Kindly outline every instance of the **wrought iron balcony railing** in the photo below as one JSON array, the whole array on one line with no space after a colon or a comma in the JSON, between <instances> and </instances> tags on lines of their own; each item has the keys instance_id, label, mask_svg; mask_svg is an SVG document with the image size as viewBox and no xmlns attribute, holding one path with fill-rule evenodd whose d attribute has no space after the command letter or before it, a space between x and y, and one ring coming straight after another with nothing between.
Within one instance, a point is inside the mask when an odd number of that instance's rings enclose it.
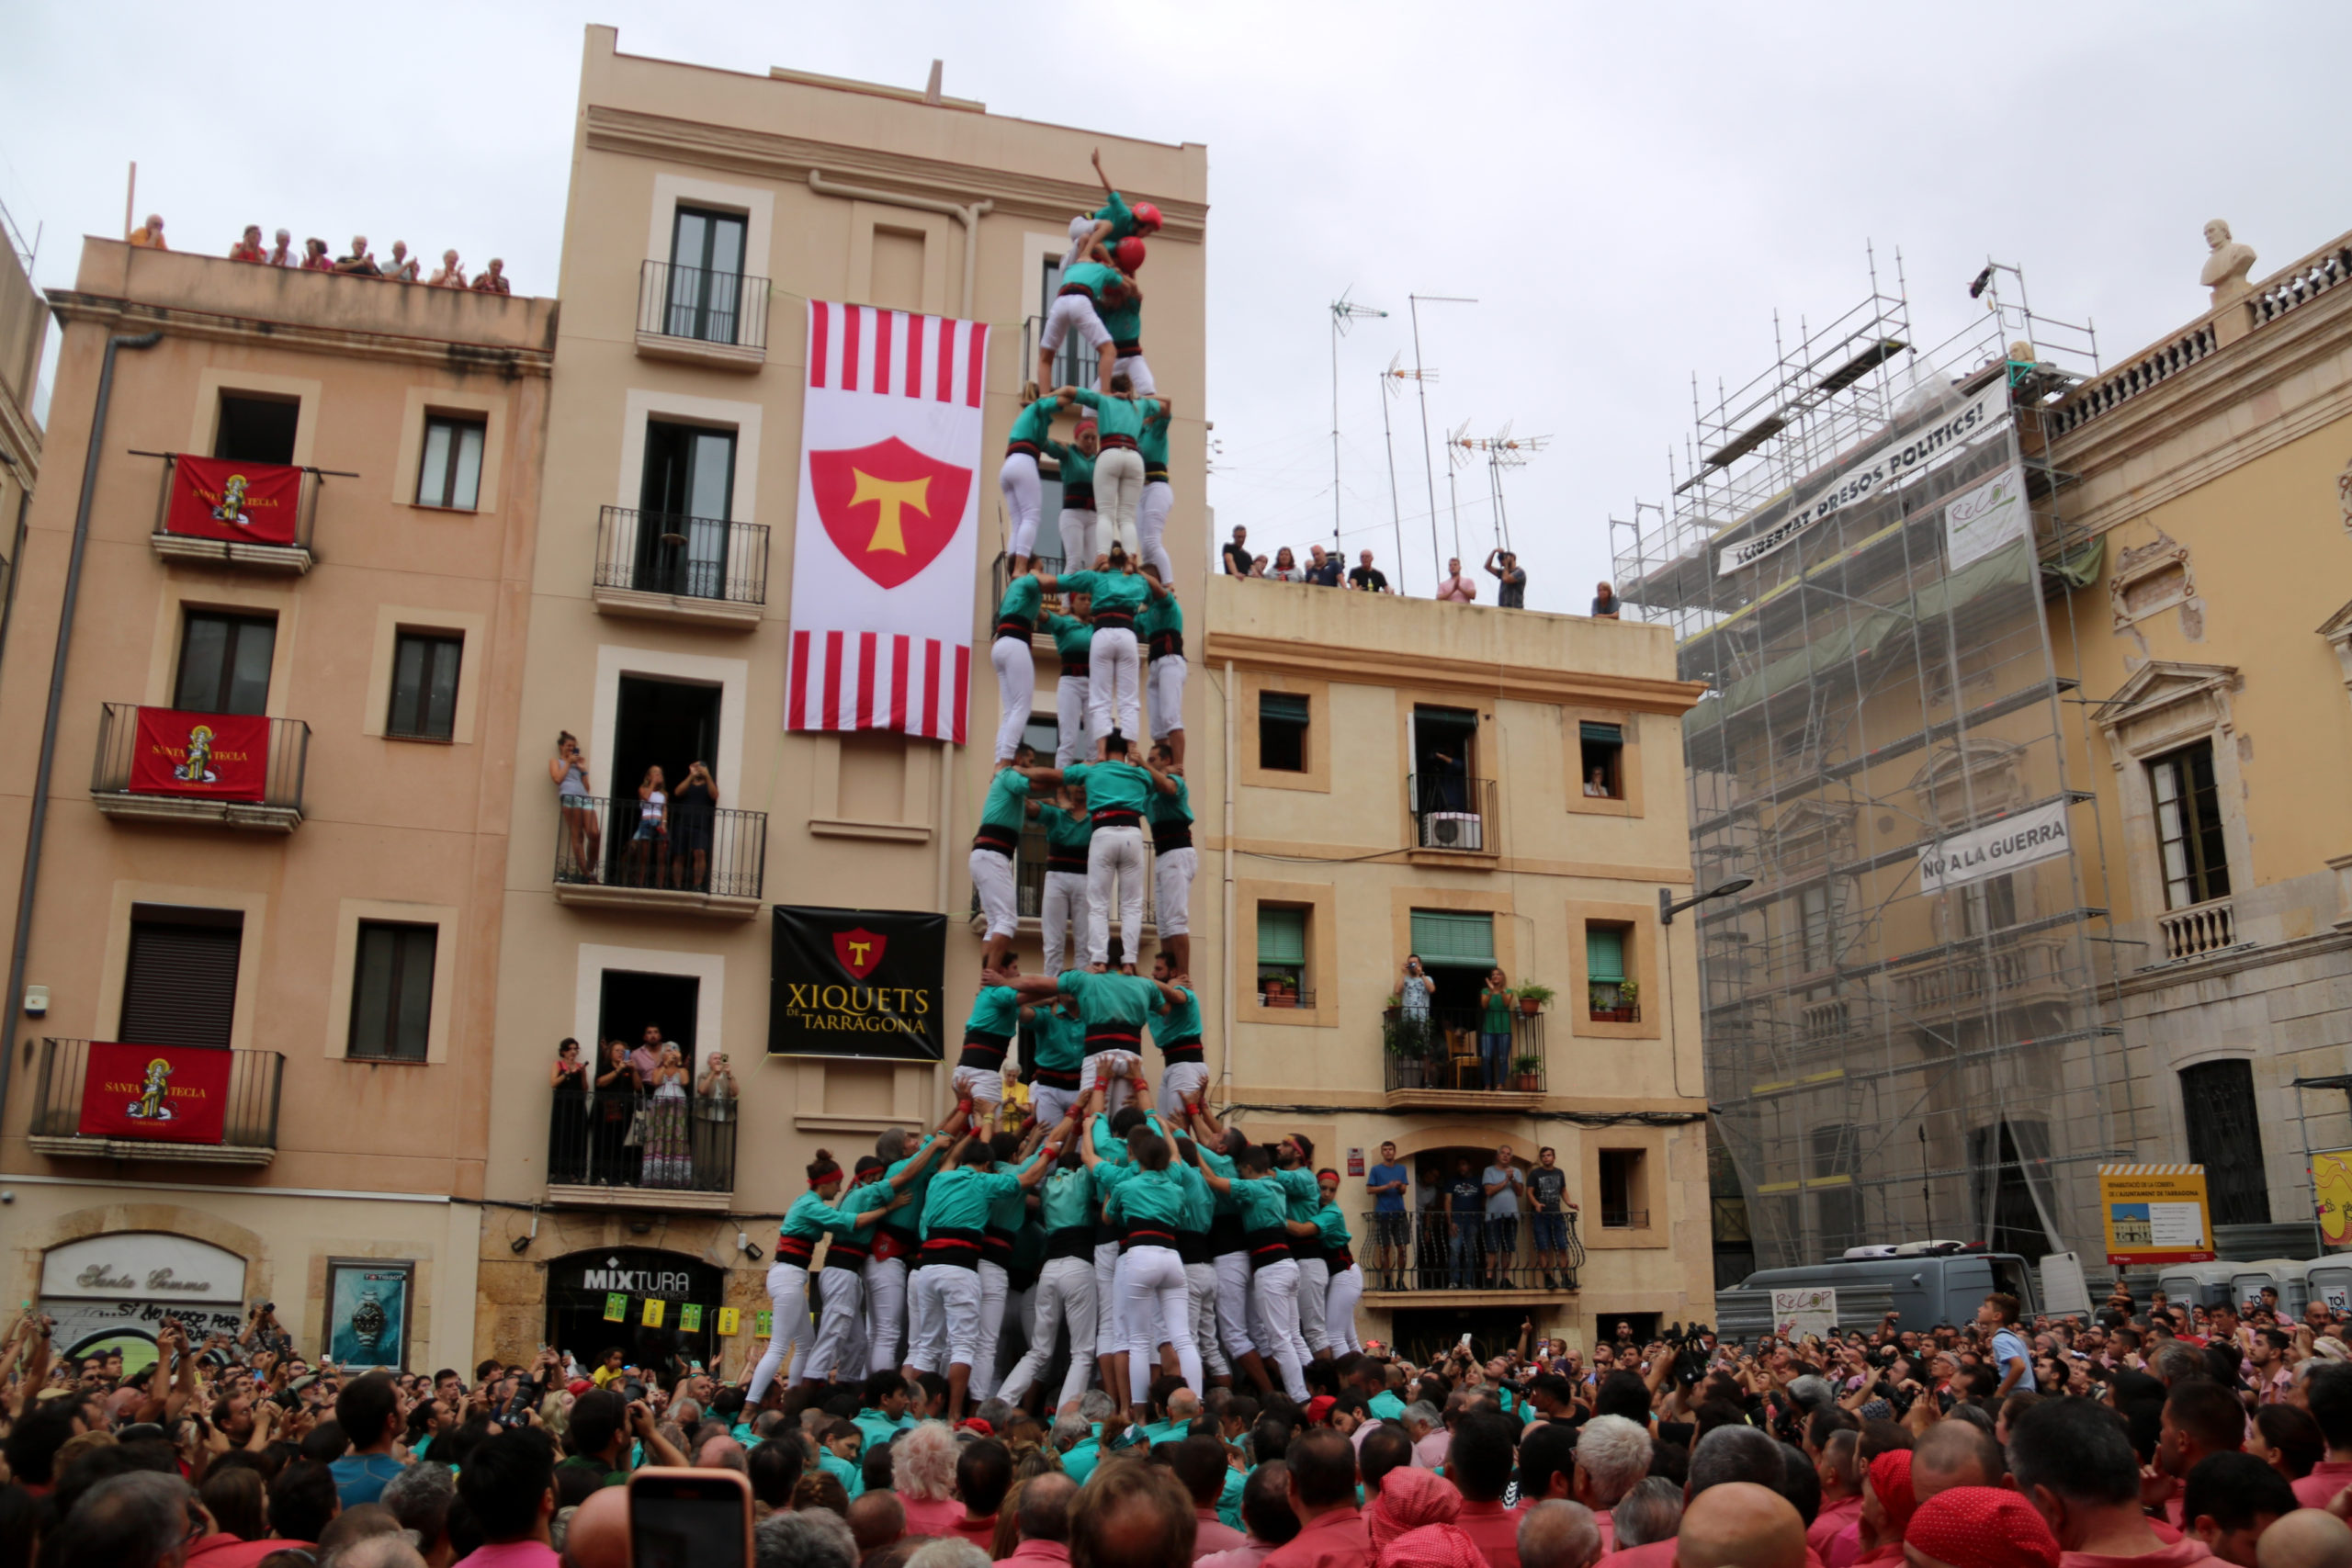
<instances>
[{"instance_id":1,"label":"wrought iron balcony railing","mask_svg":"<svg viewBox=\"0 0 2352 1568\"><path fill-rule=\"evenodd\" d=\"M639 799L567 796L560 807L553 880L560 886L756 901L763 896L766 814L669 801L657 820L649 821L646 807Z\"/></svg>"},{"instance_id":2,"label":"wrought iron balcony railing","mask_svg":"<svg viewBox=\"0 0 2352 1568\"><path fill-rule=\"evenodd\" d=\"M1392 1007L1384 1013L1382 1028L1387 1091L1454 1090L1521 1094L1546 1093L1544 1016L1512 1011L1508 1043L1497 1052L1484 1037L1485 1014L1481 1009L1438 1009L1412 1011Z\"/></svg>"},{"instance_id":3,"label":"wrought iron balcony railing","mask_svg":"<svg viewBox=\"0 0 2352 1568\"><path fill-rule=\"evenodd\" d=\"M267 750L260 800L234 800L139 787L134 779L141 705L129 703L105 703L94 762L91 790L101 811L113 816L197 821L289 831L303 819L309 725L299 718L267 719Z\"/></svg>"},{"instance_id":4,"label":"wrought iron balcony railing","mask_svg":"<svg viewBox=\"0 0 2352 1568\"><path fill-rule=\"evenodd\" d=\"M232 1049L223 1138L220 1145L157 1142L148 1145L122 1139L84 1138L80 1131L90 1042L84 1039L50 1037L42 1041L29 1135L36 1140L71 1140L87 1144L93 1156L220 1161L222 1150L276 1150L284 1056L277 1052L247 1049ZM71 1153L75 1151L49 1145L46 1153Z\"/></svg>"},{"instance_id":5,"label":"wrought iron balcony railing","mask_svg":"<svg viewBox=\"0 0 2352 1568\"><path fill-rule=\"evenodd\" d=\"M1501 1291L1570 1292L1578 1289L1578 1271L1586 1259L1575 1211L1544 1213L1527 1210L1522 1198L1522 1211L1515 1215L1453 1215L1435 1209L1361 1213L1351 1249L1363 1272L1366 1292L1455 1292Z\"/></svg>"},{"instance_id":6,"label":"wrought iron balcony railing","mask_svg":"<svg viewBox=\"0 0 2352 1568\"><path fill-rule=\"evenodd\" d=\"M740 1100L734 1097L660 1097L626 1089L554 1095L550 1110L547 1179L550 1187L616 1189L626 1192L732 1192Z\"/></svg>"},{"instance_id":7,"label":"wrought iron balcony railing","mask_svg":"<svg viewBox=\"0 0 2352 1568\"><path fill-rule=\"evenodd\" d=\"M1498 823L1496 780L1466 777L1458 774L1407 774L1408 807L1413 817L1413 848L1498 855Z\"/></svg>"},{"instance_id":8,"label":"wrought iron balcony railing","mask_svg":"<svg viewBox=\"0 0 2352 1568\"><path fill-rule=\"evenodd\" d=\"M594 586L743 605L764 604L769 532L767 525L613 506L600 508Z\"/></svg>"},{"instance_id":9,"label":"wrought iron balcony railing","mask_svg":"<svg viewBox=\"0 0 2352 1568\"><path fill-rule=\"evenodd\" d=\"M768 278L650 260L642 264L637 329L639 334L760 351L766 347Z\"/></svg>"}]
</instances>

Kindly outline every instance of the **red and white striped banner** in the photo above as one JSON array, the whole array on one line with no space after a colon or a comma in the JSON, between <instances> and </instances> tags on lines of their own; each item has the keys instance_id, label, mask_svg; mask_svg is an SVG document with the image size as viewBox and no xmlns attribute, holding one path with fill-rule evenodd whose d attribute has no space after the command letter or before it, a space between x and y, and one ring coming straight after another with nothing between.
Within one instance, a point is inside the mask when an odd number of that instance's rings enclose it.
<instances>
[{"instance_id":1,"label":"red and white striped banner","mask_svg":"<svg viewBox=\"0 0 2352 1568\"><path fill-rule=\"evenodd\" d=\"M962 744L967 737L988 325L822 301L808 305L808 373L795 554L786 725L790 730L888 729Z\"/></svg>"}]
</instances>

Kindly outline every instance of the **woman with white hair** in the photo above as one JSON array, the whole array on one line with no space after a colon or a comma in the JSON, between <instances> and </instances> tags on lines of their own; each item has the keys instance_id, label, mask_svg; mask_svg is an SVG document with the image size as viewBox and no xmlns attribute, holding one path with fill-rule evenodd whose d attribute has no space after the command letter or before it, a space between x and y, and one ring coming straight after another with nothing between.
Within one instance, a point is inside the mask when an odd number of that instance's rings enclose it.
<instances>
[{"instance_id":1,"label":"woman with white hair","mask_svg":"<svg viewBox=\"0 0 2352 1568\"><path fill-rule=\"evenodd\" d=\"M906 1514L906 1533L912 1535L944 1535L964 1517L965 1510L953 1493L956 1454L953 1431L944 1421L924 1421L894 1440L890 1446L891 1488L899 1496Z\"/></svg>"}]
</instances>

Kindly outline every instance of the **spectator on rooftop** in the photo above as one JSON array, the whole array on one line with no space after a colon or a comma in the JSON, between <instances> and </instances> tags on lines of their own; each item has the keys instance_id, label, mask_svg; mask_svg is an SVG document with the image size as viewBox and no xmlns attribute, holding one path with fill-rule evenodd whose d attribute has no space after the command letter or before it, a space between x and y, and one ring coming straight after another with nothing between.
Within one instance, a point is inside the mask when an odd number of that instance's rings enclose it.
<instances>
[{"instance_id":1,"label":"spectator on rooftop","mask_svg":"<svg viewBox=\"0 0 2352 1568\"><path fill-rule=\"evenodd\" d=\"M408 254L404 241L396 240L391 246L390 262L381 268L381 276L388 280L404 283L413 283L418 280L419 262Z\"/></svg>"},{"instance_id":2,"label":"spectator on rooftop","mask_svg":"<svg viewBox=\"0 0 2352 1568\"><path fill-rule=\"evenodd\" d=\"M305 240L305 254L299 269L328 272L335 271L335 264L323 239L313 237Z\"/></svg>"},{"instance_id":3,"label":"spectator on rooftop","mask_svg":"<svg viewBox=\"0 0 2352 1568\"><path fill-rule=\"evenodd\" d=\"M1278 549L1272 567L1263 574L1270 579L1295 582L1304 581L1306 574L1296 564L1292 550L1284 547Z\"/></svg>"},{"instance_id":4,"label":"spectator on rooftop","mask_svg":"<svg viewBox=\"0 0 2352 1568\"><path fill-rule=\"evenodd\" d=\"M127 242L133 247L169 250L164 236L164 221L160 215L150 214L141 227L133 229Z\"/></svg>"},{"instance_id":5,"label":"spectator on rooftop","mask_svg":"<svg viewBox=\"0 0 2352 1568\"><path fill-rule=\"evenodd\" d=\"M1594 618L1619 618L1619 602L1613 592L1612 585L1606 581L1597 583L1597 592L1591 603L1589 614Z\"/></svg>"},{"instance_id":6,"label":"spectator on rooftop","mask_svg":"<svg viewBox=\"0 0 2352 1568\"><path fill-rule=\"evenodd\" d=\"M1387 578L1374 564L1374 553L1367 548L1360 553L1359 565L1348 572L1346 581L1349 587L1357 591L1382 593L1391 592Z\"/></svg>"},{"instance_id":7,"label":"spectator on rooftop","mask_svg":"<svg viewBox=\"0 0 2352 1568\"><path fill-rule=\"evenodd\" d=\"M468 280L459 264L459 253L454 249L445 250L442 266L432 275L428 281L431 286L463 289L468 287Z\"/></svg>"},{"instance_id":8,"label":"spectator on rooftop","mask_svg":"<svg viewBox=\"0 0 2352 1568\"><path fill-rule=\"evenodd\" d=\"M1269 558L1263 555L1258 555L1252 558L1247 572L1249 576L1261 579L1266 578L1269 574Z\"/></svg>"},{"instance_id":9,"label":"spectator on rooftop","mask_svg":"<svg viewBox=\"0 0 2352 1568\"><path fill-rule=\"evenodd\" d=\"M228 259L240 262L261 263L266 259L266 253L261 242L261 227L257 224L249 224L244 228L242 237L229 251Z\"/></svg>"},{"instance_id":10,"label":"spectator on rooftop","mask_svg":"<svg viewBox=\"0 0 2352 1568\"><path fill-rule=\"evenodd\" d=\"M1306 570L1305 580L1313 586L1340 587L1342 578L1343 563L1336 554L1328 554L1318 544L1310 547L1310 561Z\"/></svg>"},{"instance_id":11,"label":"spectator on rooftop","mask_svg":"<svg viewBox=\"0 0 2352 1568\"><path fill-rule=\"evenodd\" d=\"M503 295L511 293L510 281L503 275L503 259L494 257L490 260L485 270L475 278L471 287L474 291Z\"/></svg>"},{"instance_id":12,"label":"spectator on rooftop","mask_svg":"<svg viewBox=\"0 0 2352 1568\"><path fill-rule=\"evenodd\" d=\"M335 260L334 270L340 273L370 277L380 276L371 253L368 249L366 236L354 236L351 253Z\"/></svg>"},{"instance_id":13,"label":"spectator on rooftop","mask_svg":"<svg viewBox=\"0 0 2352 1568\"><path fill-rule=\"evenodd\" d=\"M1483 569L1498 579L1498 605L1506 608L1523 608L1527 573L1519 566L1515 553L1498 547L1491 550Z\"/></svg>"},{"instance_id":14,"label":"spectator on rooftop","mask_svg":"<svg viewBox=\"0 0 2352 1568\"><path fill-rule=\"evenodd\" d=\"M1448 559L1448 575L1439 582L1435 596L1440 602L1466 604L1474 602L1476 596L1476 583L1463 574L1461 561L1457 557Z\"/></svg>"},{"instance_id":15,"label":"spectator on rooftop","mask_svg":"<svg viewBox=\"0 0 2352 1568\"><path fill-rule=\"evenodd\" d=\"M1252 555L1246 547L1247 528L1238 525L1233 530L1231 540L1222 549L1223 568L1227 574L1240 576L1251 575Z\"/></svg>"},{"instance_id":16,"label":"spectator on rooftop","mask_svg":"<svg viewBox=\"0 0 2352 1568\"><path fill-rule=\"evenodd\" d=\"M289 231L280 227L275 232L275 243L264 257L267 265L288 268L299 267L301 259L301 254L293 248Z\"/></svg>"}]
</instances>

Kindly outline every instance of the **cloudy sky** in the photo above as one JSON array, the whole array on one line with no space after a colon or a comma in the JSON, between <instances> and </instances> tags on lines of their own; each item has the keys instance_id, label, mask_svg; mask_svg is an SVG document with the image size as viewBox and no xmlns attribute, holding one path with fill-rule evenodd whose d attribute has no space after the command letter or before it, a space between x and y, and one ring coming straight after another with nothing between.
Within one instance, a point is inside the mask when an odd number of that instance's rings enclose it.
<instances>
[{"instance_id":1,"label":"cloudy sky","mask_svg":"<svg viewBox=\"0 0 2352 1568\"><path fill-rule=\"evenodd\" d=\"M616 24L624 51L759 73L775 64L919 87L938 55L949 91L1007 113L1211 149L1209 408L1220 444L1209 489L1221 525L1246 522L1259 546L1328 541L1333 526L1329 303L1343 292L1394 314L1362 323L1341 347L1340 523L1347 543L1396 564L1377 372L1410 344L1408 295L1475 297L1422 311L1432 425L1552 435L1550 447L1507 478L1510 518L1539 608L1579 609L1608 566L1608 519L1669 490L1666 453L1689 433L1692 380L1743 382L1770 359L1774 317L1834 317L1866 292L1870 245L1887 284L1899 249L1918 341L1940 341L1980 313L1964 290L1987 256L2022 266L2039 311L2092 323L2109 364L2203 310L2201 223L2224 216L2270 271L2352 226L2352 182L2332 119L2352 38L2352 7L2276 12L2185 4L1342 6L1145 2L1124 6L540 4L208 6L13 0L0 23L0 198L27 236L42 230L38 282L69 282L80 233L119 233L127 163L179 248L223 251L243 222L505 259L520 290L553 289L583 24ZM1416 406L1396 407L1406 581L1424 592L1457 527L1440 466L1434 541ZM1483 469L1463 475L1460 546L1475 558L1491 543Z\"/></svg>"}]
</instances>

